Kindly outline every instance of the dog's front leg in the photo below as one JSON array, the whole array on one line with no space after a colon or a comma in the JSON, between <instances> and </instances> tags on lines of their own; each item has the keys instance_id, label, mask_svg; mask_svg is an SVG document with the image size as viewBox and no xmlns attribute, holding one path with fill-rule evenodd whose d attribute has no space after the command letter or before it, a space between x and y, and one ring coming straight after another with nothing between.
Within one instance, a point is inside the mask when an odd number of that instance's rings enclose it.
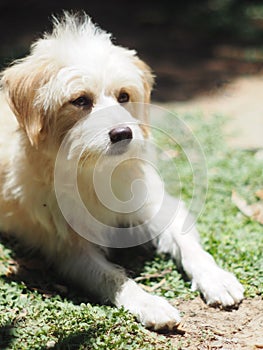
<instances>
[{"instance_id":1,"label":"dog's front leg","mask_svg":"<svg viewBox=\"0 0 263 350\"><path fill-rule=\"evenodd\" d=\"M222 269L218 266L212 256L203 249L199 241L199 235L196 228L193 223L189 223L187 228L186 221L189 217L188 212L182 202L177 212L169 227L165 229L163 233L156 239L158 251L171 254L179 266L183 268L187 276L192 282L192 289L200 291L209 305L220 305L224 307L229 307L238 304L243 298L243 293L244 289L233 274ZM169 198L168 205L173 205L178 208L178 200Z\"/></svg>"},{"instance_id":2,"label":"dog's front leg","mask_svg":"<svg viewBox=\"0 0 263 350\"><path fill-rule=\"evenodd\" d=\"M100 301L105 302L109 301L118 307L122 307L134 314L139 321L148 328L156 330L165 328L172 329L178 325L180 319L178 311L163 298L149 294L145 291L137 284L132 280L127 277L123 269L119 266L112 263L107 260L103 252L97 247L91 245L84 241L82 244L82 248L71 253L59 266L60 271L68 277L87 291L98 297ZM86 249L83 248L86 244Z\"/></svg>"}]
</instances>

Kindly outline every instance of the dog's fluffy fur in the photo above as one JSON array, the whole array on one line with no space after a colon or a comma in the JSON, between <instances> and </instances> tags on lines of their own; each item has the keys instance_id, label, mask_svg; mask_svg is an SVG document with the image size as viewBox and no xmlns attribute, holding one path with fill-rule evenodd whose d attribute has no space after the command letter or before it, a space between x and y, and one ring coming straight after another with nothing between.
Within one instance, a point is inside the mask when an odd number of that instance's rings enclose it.
<instances>
[{"instance_id":1,"label":"dog's fluffy fur","mask_svg":"<svg viewBox=\"0 0 263 350\"><path fill-rule=\"evenodd\" d=\"M136 52L115 45L111 42L110 35L96 27L87 16L80 19L75 15L65 14L61 20L55 20L53 34L47 34L33 45L30 56L16 62L4 71L1 78L0 141L0 231L14 233L21 241L30 246L41 250L65 277L79 285L86 291L95 295L102 301L109 301L118 307L122 306L134 314L145 326L160 329L164 327L172 328L180 322L179 312L163 298L146 293L140 286L127 277L124 270L107 260L107 250L86 240L72 230L62 215L57 203L54 188L54 169L57 153L64 136L69 132L72 140L81 148L94 131L89 128L93 114L101 108L116 105L128 96L131 102L149 102L153 79L152 73L147 65L136 56ZM243 288L232 274L219 268L211 256L202 249L198 239L198 234L194 226L188 234L180 235L180 230L187 212L182 208L180 214L162 234L157 236L154 226L148 228L156 238L152 241L158 252L169 253L183 269L195 288L201 292L208 304L217 304L227 307L236 305L243 299ZM108 134L120 121L117 116L110 116L103 126L106 131L88 147L88 153L78 179L84 203L96 213L98 219L111 226L118 225L133 225L148 218L139 218L137 213L129 214L117 214L100 205L96 197L90 172L98 157L120 157L106 153L112 145ZM144 181L154 187L147 199L147 210L143 215L152 215L158 200L156 193L158 182L154 183L150 170L139 162L122 169L125 174L117 174L117 184L120 197L125 197L130 188L133 171L140 169ZM122 122L129 125L133 135L142 141L147 137L148 131L140 125L140 121L127 114L128 118ZM125 151L132 156L138 152L131 139ZM103 172L107 173L107 161ZM178 205L175 199L171 204ZM95 236L100 233L90 232Z\"/></svg>"}]
</instances>

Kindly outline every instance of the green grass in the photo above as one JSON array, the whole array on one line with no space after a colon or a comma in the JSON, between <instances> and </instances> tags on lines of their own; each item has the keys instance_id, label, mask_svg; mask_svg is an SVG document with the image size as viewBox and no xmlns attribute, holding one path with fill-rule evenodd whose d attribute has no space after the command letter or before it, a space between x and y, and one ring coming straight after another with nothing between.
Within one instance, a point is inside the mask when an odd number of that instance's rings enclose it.
<instances>
[{"instance_id":1,"label":"green grass","mask_svg":"<svg viewBox=\"0 0 263 350\"><path fill-rule=\"evenodd\" d=\"M101 306L90 303L76 291L70 290L66 293L46 293L21 278L6 277L6 272L15 254L9 243L4 240L0 246L0 349L44 349L54 347L60 349L174 349L169 340L162 335L157 335L146 330L134 320L133 316L124 311L108 306ZM263 289L263 226L243 216L231 201L231 193L234 189L250 202L256 202L255 191L263 188L263 161L257 160L253 151L232 150L228 148L220 131L226 119L219 116L213 118L209 121L204 121L200 115L188 116L183 117L191 127L202 144L207 160L209 186L205 209L197 222L205 248L213 254L219 265L235 273L244 285L247 297L261 296ZM181 276L176 270L172 260L164 256L158 256L146 262L141 272L144 277L140 282L152 288L159 282L164 281L154 293L164 296L172 301L177 297L191 299L198 294L190 291L188 282L183 280ZM176 158L176 163L184 182L190 186L182 186L183 197L186 201L190 200L192 177L191 168L182 154ZM52 285L59 282L52 272L49 277L46 273L35 283L41 285ZM172 178L171 173L167 172L168 178ZM160 275L164 269L166 274ZM177 192L177 188L171 190Z\"/></svg>"}]
</instances>

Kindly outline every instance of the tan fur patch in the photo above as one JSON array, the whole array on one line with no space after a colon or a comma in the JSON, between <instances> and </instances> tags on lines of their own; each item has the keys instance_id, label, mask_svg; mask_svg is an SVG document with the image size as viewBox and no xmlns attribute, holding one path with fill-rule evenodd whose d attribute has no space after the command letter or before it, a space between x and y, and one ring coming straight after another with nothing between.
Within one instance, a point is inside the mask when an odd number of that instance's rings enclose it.
<instances>
[{"instance_id":1,"label":"tan fur patch","mask_svg":"<svg viewBox=\"0 0 263 350\"><path fill-rule=\"evenodd\" d=\"M4 89L6 93L9 104L17 119L21 127L25 130L32 145L37 146L40 139L45 137L45 127L44 129L45 117L44 112L40 107L35 104L35 100L38 89L45 84L54 73L54 68L49 67L47 62L31 62L31 60L25 60L10 67L4 71L2 80Z\"/></svg>"},{"instance_id":2,"label":"tan fur patch","mask_svg":"<svg viewBox=\"0 0 263 350\"><path fill-rule=\"evenodd\" d=\"M142 79L143 79L144 93L144 102L146 103L150 103L150 101L151 93L154 82L154 76L152 72L150 67L143 61L141 60L137 57L135 57L134 62L137 67L141 70L143 74Z\"/></svg>"}]
</instances>

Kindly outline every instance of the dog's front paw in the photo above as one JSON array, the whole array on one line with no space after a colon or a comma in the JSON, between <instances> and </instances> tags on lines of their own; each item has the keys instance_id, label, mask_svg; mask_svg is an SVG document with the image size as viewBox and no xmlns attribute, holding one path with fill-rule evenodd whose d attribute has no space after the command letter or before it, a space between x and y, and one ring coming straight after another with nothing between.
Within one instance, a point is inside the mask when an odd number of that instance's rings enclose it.
<instances>
[{"instance_id":1,"label":"dog's front paw","mask_svg":"<svg viewBox=\"0 0 263 350\"><path fill-rule=\"evenodd\" d=\"M200 291L204 297L208 305L215 306L221 306L225 308L230 307L236 306L242 301L243 297L244 289L237 279L233 274L222 269L216 266L207 271L203 270L193 279L192 284L192 289Z\"/></svg>"},{"instance_id":2,"label":"dog's front paw","mask_svg":"<svg viewBox=\"0 0 263 350\"><path fill-rule=\"evenodd\" d=\"M146 327L155 330L171 330L176 329L180 322L180 316L178 311L169 302L162 298L158 296L151 295L144 291L137 285L132 281L127 281L121 292L117 295L116 306L122 306L136 316L137 319Z\"/></svg>"},{"instance_id":3,"label":"dog's front paw","mask_svg":"<svg viewBox=\"0 0 263 350\"><path fill-rule=\"evenodd\" d=\"M135 310L138 320L144 325L148 328L155 330L159 330L166 329L171 330L176 329L180 322L180 317L179 313L176 308L173 307L169 302L162 298L157 296L146 294L144 300L140 300L140 304L137 305L137 310Z\"/></svg>"}]
</instances>

